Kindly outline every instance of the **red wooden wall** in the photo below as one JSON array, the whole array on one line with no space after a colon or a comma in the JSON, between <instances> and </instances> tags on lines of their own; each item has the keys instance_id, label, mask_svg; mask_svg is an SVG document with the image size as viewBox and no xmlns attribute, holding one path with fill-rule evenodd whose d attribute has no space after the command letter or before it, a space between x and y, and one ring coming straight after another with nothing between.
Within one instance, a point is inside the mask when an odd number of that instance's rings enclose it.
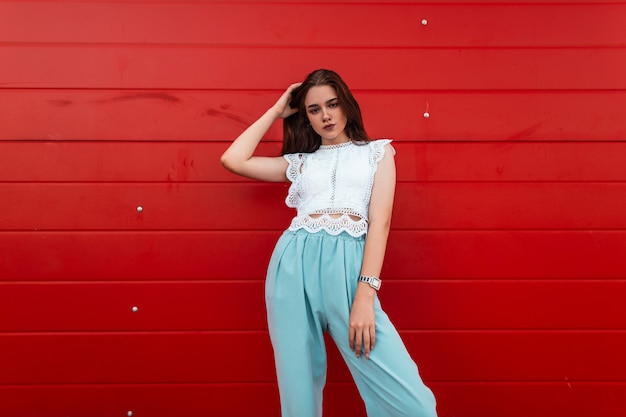
<instances>
[{"instance_id":1,"label":"red wooden wall","mask_svg":"<svg viewBox=\"0 0 626 417\"><path fill-rule=\"evenodd\" d=\"M283 204L287 185L249 182L225 172L218 157L232 139L268 107L287 85L319 67L336 69L354 90L372 136L395 138L399 183L381 298L437 397L441 417L605 417L626 415L626 137L626 2L560 0L455 2L381 1L86 1L0 1L0 416L39 416L278 416L278 399L263 302L263 277L272 246L292 214ZM365 414L346 370L332 347L324 416L359 417ZM277 124L262 147L268 155L279 151L280 129Z\"/></svg>"}]
</instances>

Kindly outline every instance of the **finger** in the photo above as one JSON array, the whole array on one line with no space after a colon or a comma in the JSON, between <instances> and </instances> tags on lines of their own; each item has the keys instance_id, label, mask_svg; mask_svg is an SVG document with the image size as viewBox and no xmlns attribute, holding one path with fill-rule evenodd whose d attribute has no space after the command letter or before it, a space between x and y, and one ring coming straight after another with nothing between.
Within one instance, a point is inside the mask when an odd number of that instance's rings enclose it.
<instances>
[{"instance_id":1,"label":"finger","mask_svg":"<svg viewBox=\"0 0 626 417\"><path fill-rule=\"evenodd\" d=\"M370 350L373 350L376 342L376 335L375 326L372 326L370 330Z\"/></svg>"},{"instance_id":2,"label":"finger","mask_svg":"<svg viewBox=\"0 0 626 417\"><path fill-rule=\"evenodd\" d=\"M292 108L289 103L290 103L293 91L303 83L299 82L290 85L287 89L283 95L281 99L285 101L285 109L282 116L284 119L291 116L298 112L298 107Z\"/></svg>"},{"instance_id":3,"label":"finger","mask_svg":"<svg viewBox=\"0 0 626 417\"><path fill-rule=\"evenodd\" d=\"M356 357L359 358L361 354L363 346L363 332L361 331L356 332L355 349Z\"/></svg>"},{"instance_id":4,"label":"finger","mask_svg":"<svg viewBox=\"0 0 626 417\"><path fill-rule=\"evenodd\" d=\"M366 359L369 359L370 351L370 333L369 329L367 329L363 331L363 338L364 352Z\"/></svg>"},{"instance_id":5,"label":"finger","mask_svg":"<svg viewBox=\"0 0 626 417\"><path fill-rule=\"evenodd\" d=\"M355 332L354 328L350 327L349 332L349 345L351 350L354 351L355 349Z\"/></svg>"},{"instance_id":6,"label":"finger","mask_svg":"<svg viewBox=\"0 0 626 417\"><path fill-rule=\"evenodd\" d=\"M301 82L299 83L295 83L290 85L285 92L286 97L287 96L290 96L295 89L299 87L302 83Z\"/></svg>"}]
</instances>

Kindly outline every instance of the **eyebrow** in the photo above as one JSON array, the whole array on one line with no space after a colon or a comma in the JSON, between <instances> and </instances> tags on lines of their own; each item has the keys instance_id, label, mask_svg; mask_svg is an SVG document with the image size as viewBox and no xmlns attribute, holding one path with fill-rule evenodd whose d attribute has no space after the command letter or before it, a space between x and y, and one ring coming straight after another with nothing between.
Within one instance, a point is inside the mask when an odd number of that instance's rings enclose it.
<instances>
[{"instance_id":1,"label":"eyebrow","mask_svg":"<svg viewBox=\"0 0 626 417\"><path fill-rule=\"evenodd\" d=\"M334 98L332 98L326 101L326 104L330 104L334 101L338 101L338 98L336 97ZM308 108L319 107L319 105L317 104L312 104L308 106L306 107Z\"/></svg>"}]
</instances>

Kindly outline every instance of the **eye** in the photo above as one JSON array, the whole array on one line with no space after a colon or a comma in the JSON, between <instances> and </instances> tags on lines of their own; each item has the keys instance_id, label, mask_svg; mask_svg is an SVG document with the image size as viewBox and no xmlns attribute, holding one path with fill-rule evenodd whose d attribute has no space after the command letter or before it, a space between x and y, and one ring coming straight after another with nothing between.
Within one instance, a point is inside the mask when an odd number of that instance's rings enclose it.
<instances>
[{"instance_id":1,"label":"eye","mask_svg":"<svg viewBox=\"0 0 626 417\"><path fill-rule=\"evenodd\" d=\"M331 103L327 106L330 108L334 108L338 107L339 103L338 102L335 102Z\"/></svg>"},{"instance_id":2,"label":"eye","mask_svg":"<svg viewBox=\"0 0 626 417\"><path fill-rule=\"evenodd\" d=\"M314 114L318 113L320 109L318 108L311 108L309 111L309 113Z\"/></svg>"}]
</instances>

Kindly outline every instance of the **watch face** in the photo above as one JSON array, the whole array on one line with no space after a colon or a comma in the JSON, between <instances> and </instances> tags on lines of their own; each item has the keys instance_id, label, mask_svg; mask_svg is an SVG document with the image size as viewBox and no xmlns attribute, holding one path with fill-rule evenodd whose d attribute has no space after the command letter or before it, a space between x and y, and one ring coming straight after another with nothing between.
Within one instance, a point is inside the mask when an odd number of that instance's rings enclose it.
<instances>
[{"instance_id":1,"label":"watch face","mask_svg":"<svg viewBox=\"0 0 626 417\"><path fill-rule=\"evenodd\" d=\"M372 278L370 284L373 288L377 290L380 289L381 284L381 280L379 278L373 277Z\"/></svg>"}]
</instances>

